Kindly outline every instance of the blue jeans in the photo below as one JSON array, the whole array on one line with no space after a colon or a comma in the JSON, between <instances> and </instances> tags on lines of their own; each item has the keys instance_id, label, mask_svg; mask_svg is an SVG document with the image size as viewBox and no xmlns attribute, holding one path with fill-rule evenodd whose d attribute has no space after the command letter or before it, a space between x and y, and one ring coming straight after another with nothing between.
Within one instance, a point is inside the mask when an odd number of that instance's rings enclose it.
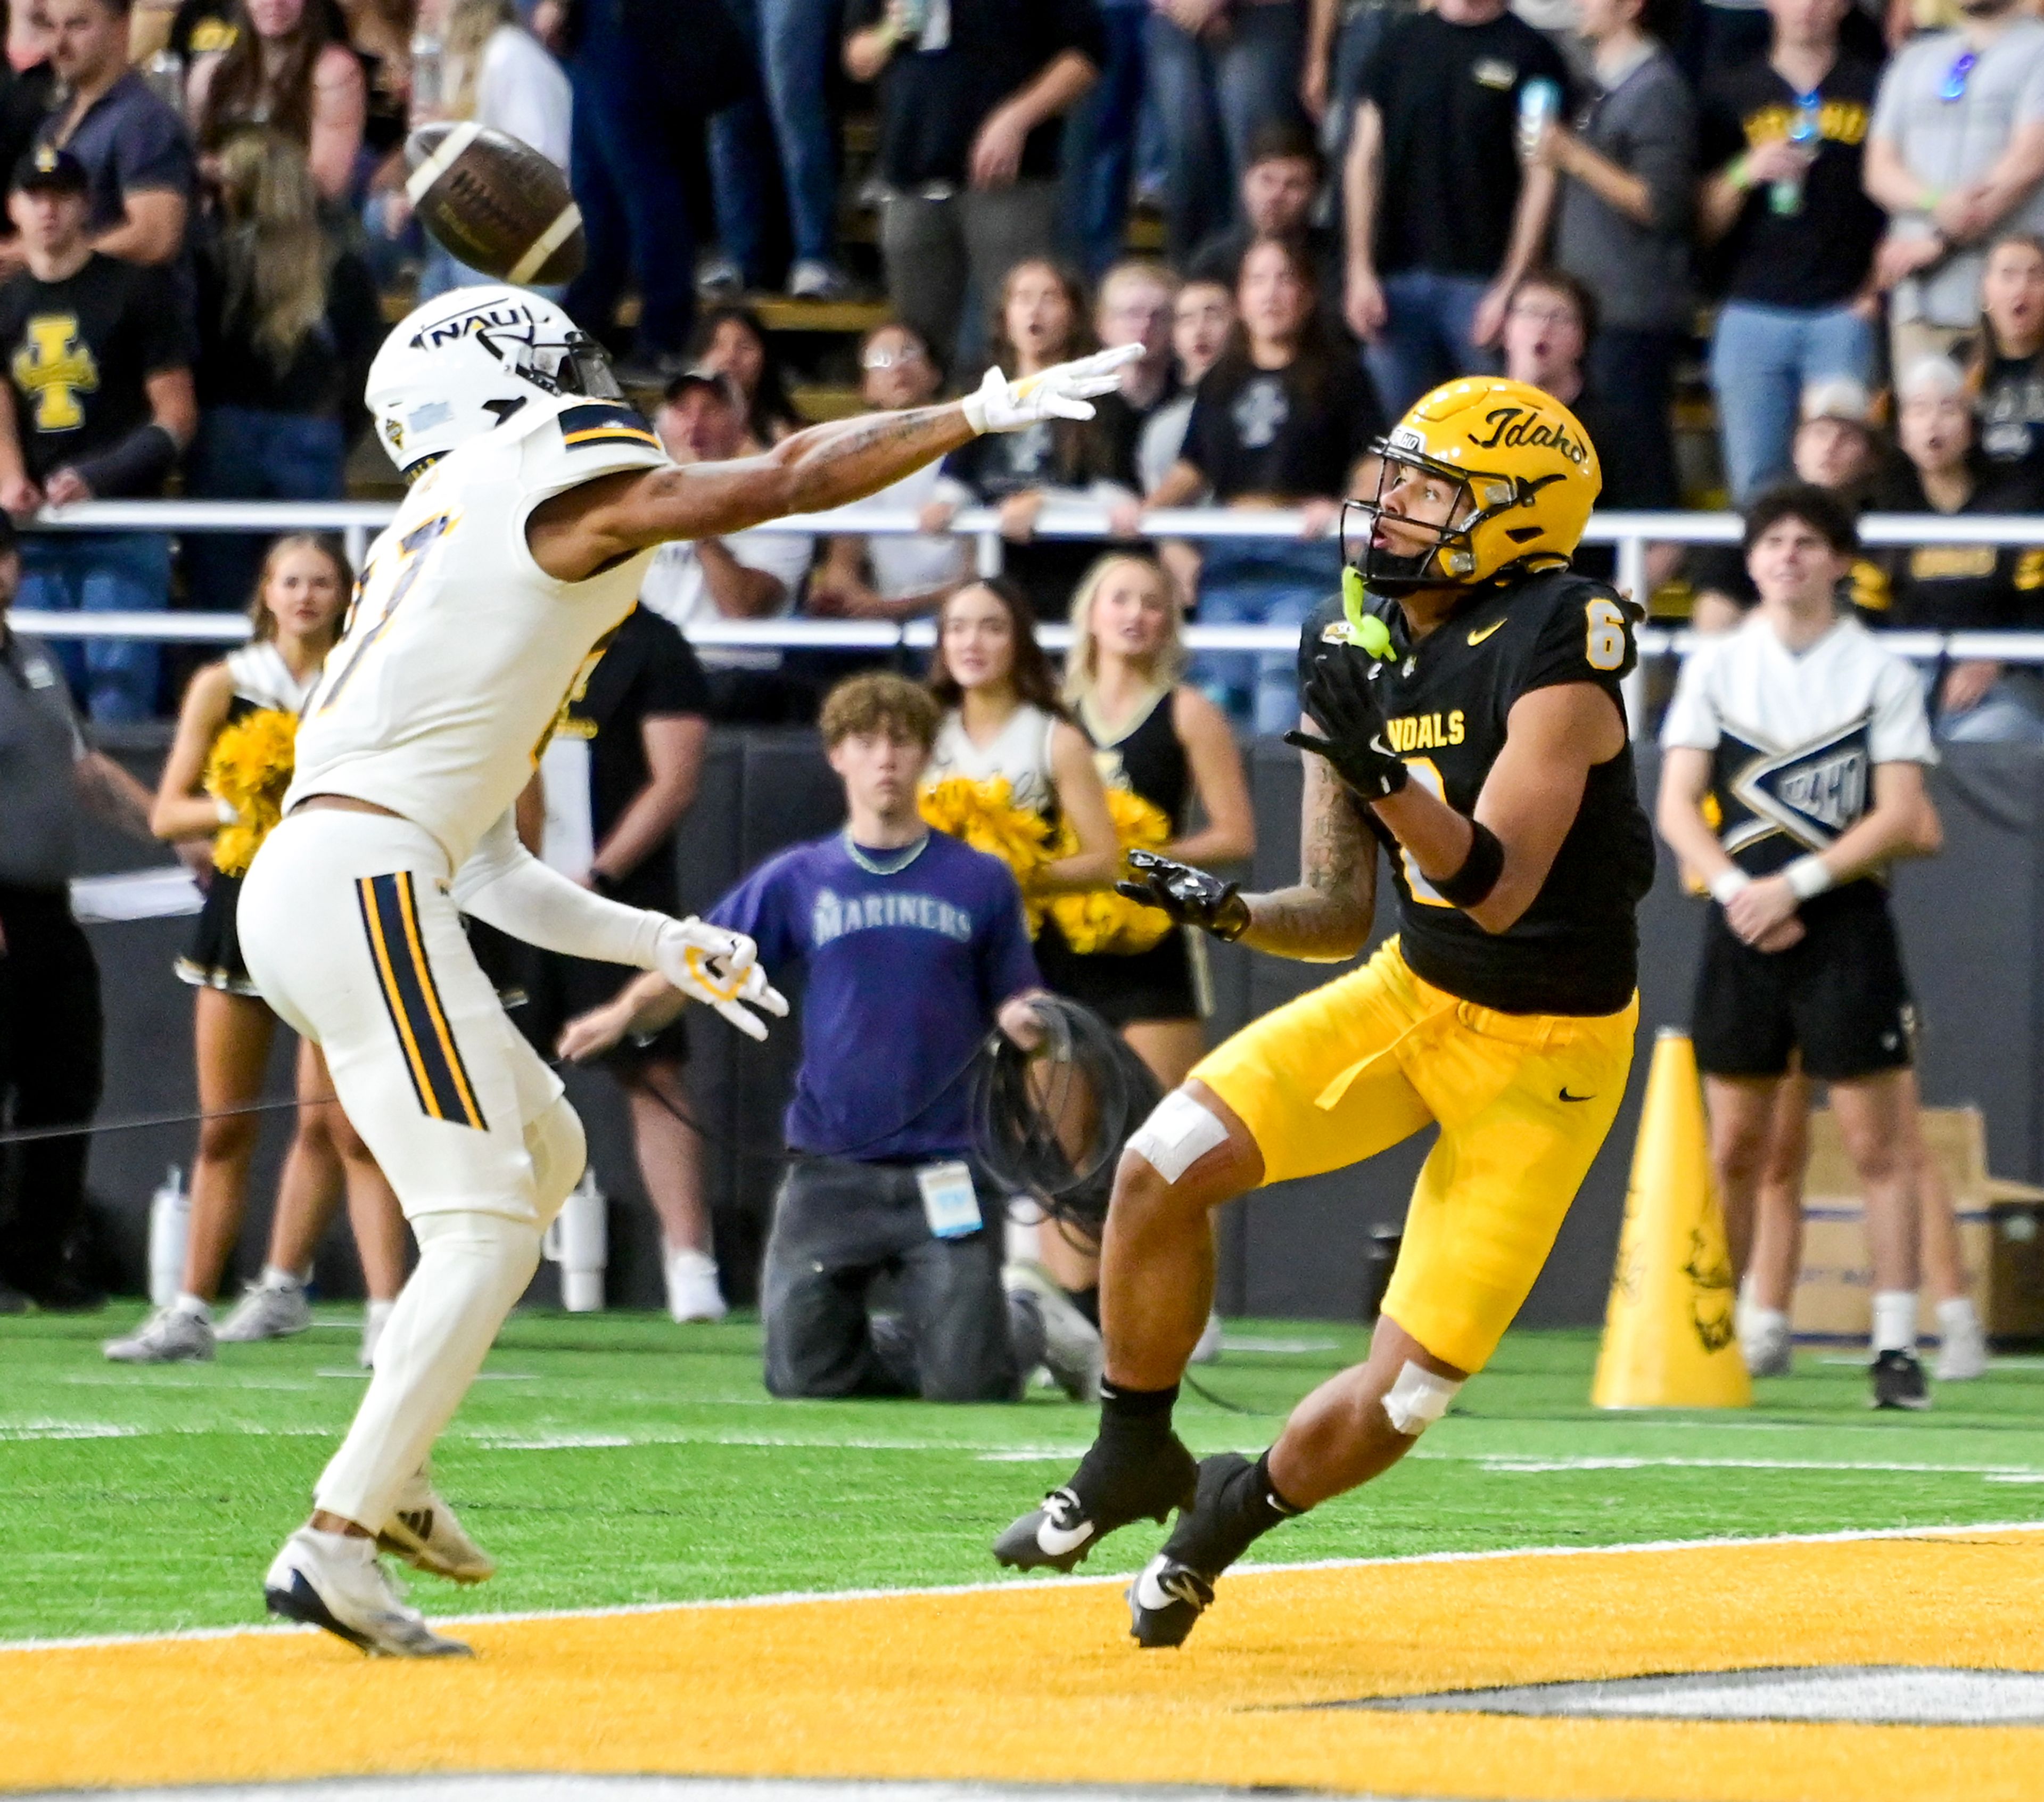
<instances>
[{"instance_id":1,"label":"blue jeans","mask_svg":"<svg viewBox=\"0 0 2044 1802\"><path fill-rule=\"evenodd\" d=\"M1144 95L1147 8L1118 0L1100 8L1108 52L1098 81L1078 103L1068 119L1062 140L1062 232L1074 259L1089 282L1095 282L1122 254Z\"/></svg>"},{"instance_id":2,"label":"blue jeans","mask_svg":"<svg viewBox=\"0 0 2044 1802\"><path fill-rule=\"evenodd\" d=\"M1338 586L1341 555L1334 540L1205 540L1197 617L1201 625L1253 624L1297 628ZM1295 650L1268 652L1203 652L1194 660L1193 680L1237 722L1266 736L1281 734L1295 726L1300 713Z\"/></svg>"},{"instance_id":3,"label":"blue jeans","mask_svg":"<svg viewBox=\"0 0 2044 1802\"><path fill-rule=\"evenodd\" d=\"M154 613L167 607L171 573L170 540L161 534L142 532L37 533L25 533L20 540L23 572L16 604L24 610ZM95 721L129 724L155 717L159 662L156 644L146 640L60 640L57 653L71 686Z\"/></svg>"},{"instance_id":4,"label":"blue jeans","mask_svg":"<svg viewBox=\"0 0 2044 1802\"><path fill-rule=\"evenodd\" d=\"M1733 300L1721 309L1711 352L1710 375L1717 401L1724 469L1734 505L1743 505L1772 482L1788 475L1802 390L1813 381L1846 376L1871 386L1877 347L1873 328L1848 307L1812 309L1769 306Z\"/></svg>"},{"instance_id":5,"label":"blue jeans","mask_svg":"<svg viewBox=\"0 0 2044 1802\"><path fill-rule=\"evenodd\" d=\"M607 341L628 275L636 276L642 302L636 348L643 358L683 354L694 321L695 240L683 161L682 121L675 117L671 97L652 93L620 47L602 41L578 52L569 64L576 128L572 138L571 184L583 217L586 252L585 267L570 285L567 309L584 329Z\"/></svg>"},{"instance_id":6,"label":"blue jeans","mask_svg":"<svg viewBox=\"0 0 2044 1802\"><path fill-rule=\"evenodd\" d=\"M1230 33L1217 42L1191 37L1159 12L1147 21L1151 86L1163 129L1169 175L1165 209L1169 261L1183 267L1205 238L1229 225L1234 217L1250 139L1261 125L1299 116L1297 85L1303 51L1304 25L1299 0L1244 6L1234 10Z\"/></svg>"},{"instance_id":7,"label":"blue jeans","mask_svg":"<svg viewBox=\"0 0 2044 1802\"><path fill-rule=\"evenodd\" d=\"M785 192L797 260L836 262L838 136L827 85L841 24L842 0L724 0L752 40L764 79L764 93L744 97L713 115L709 129L710 161L717 198L719 236L725 252L739 265L749 286L763 284L768 223L774 202L773 171L776 165Z\"/></svg>"},{"instance_id":8,"label":"blue jeans","mask_svg":"<svg viewBox=\"0 0 2044 1802\"><path fill-rule=\"evenodd\" d=\"M2005 671L1977 705L1962 713L1942 714L1935 720L1939 737L1954 743L2044 744L2044 681L2031 666Z\"/></svg>"},{"instance_id":9,"label":"blue jeans","mask_svg":"<svg viewBox=\"0 0 2044 1802\"><path fill-rule=\"evenodd\" d=\"M1400 417L1418 398L1440 384L1466 374L1494 371L1498 366L1496 356L1472 343L1473 319L1489 285L1485 278L1409 269L1381 279L1389 317L1377 339L1363 347L1365 359L1387 417Z\"/></svg>"},{"instance_id":10,"label":"blue jeans","mask_svg":"<svg viewBox=\"0 0 2044 1802\"><path fill-rule=\"evenodd\" d=\"M232 406L216 406L205 410L186 459L187 490L197 499L330 501L344 498L346 447L342 427L335 418ZM206 611L235 611L249 604L271 539L260 533L192 532L183 540L187 589L194 605Z\"/></svg>"}]
</instances>

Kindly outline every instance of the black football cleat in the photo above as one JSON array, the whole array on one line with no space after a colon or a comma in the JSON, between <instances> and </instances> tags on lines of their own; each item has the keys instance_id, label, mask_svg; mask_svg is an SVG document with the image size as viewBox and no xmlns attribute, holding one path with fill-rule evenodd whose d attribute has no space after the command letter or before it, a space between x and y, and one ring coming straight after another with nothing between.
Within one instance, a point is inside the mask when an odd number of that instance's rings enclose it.
<instances>
[{"instance_id":1,"label":"black football cleat","mask_svg":"<svg viewBox=\"0 0 2044 1802\"><path fill-rule=\"evenodd\" d=\"M1176 1648L1184 1643L1200 1616L1215 1598L1211 1581L1166 1551L1154 1557L1131 1585L1126 1594L1131 1611L1131 1635L1143 1649Z\"/></svg>"},{"instance_id":2,"label":"black football cleat","mask_svg":"<svg viewBox=\"0 0 2044 1802\"><path fill-rule=\"evenodd\" d=\"M1912 1351L1891 1350L1879 1353L1870 1367L1872 1392L1869 1405L1877 1409L1926 1410L1931 1404L1922 1365Z\"/></svg>"},{"instance_id":3,"label":"black football cleat","mask_svg":"<svg viewBox=\"0 0 2044 1802\"><path fill-rule=\"evenodd\" d=\"M1108 1535L1142 1518L1163 1523L1173 1508L1189 1508L1196 1493L1198 1466L1175 1435L1168 1433L1137 1450L1108 1450L1105 1439L1095 1441L1067 1485L1049 1493L1042 1505L1020 1517L996 1540L993 1550L997 1564L1016 1570L1053 1569L1068 1574Z\"/></svg>"}]
</instances>

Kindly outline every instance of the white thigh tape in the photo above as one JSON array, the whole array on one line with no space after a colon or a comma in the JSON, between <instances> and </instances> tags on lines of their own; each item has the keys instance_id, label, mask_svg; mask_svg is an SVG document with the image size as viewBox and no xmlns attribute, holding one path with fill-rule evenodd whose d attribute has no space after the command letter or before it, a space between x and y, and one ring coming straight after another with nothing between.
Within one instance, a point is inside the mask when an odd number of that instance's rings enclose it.
<instances>
[{"instance_id":1,"label":"white thigh tape","mask_svg":"<svg viewBox=\"0 0 2044 1802\"><path fill-rule=\"evenodd\" d=\"M1383 1407L1394 1431L1404 1436L1417 1437L1445 1414L1463 1381L1439 1376L1408 1360L1383 1400Z\"/></svg>"},{"instance_id":2,"label":"white thigh tape","mask_svg":"<svg viewBox=\"0 0 2044 1802\"><path fill-rule=\"evenodd\" d=\"M1176 1183L1194 1162L1227 1139L1226 1128L1214 1114L1181 1090L1175 1090L1166 1097L1128 1141L1128 1148L1148 1160L1168 1183Z\"/></svg>"}]
</instances>

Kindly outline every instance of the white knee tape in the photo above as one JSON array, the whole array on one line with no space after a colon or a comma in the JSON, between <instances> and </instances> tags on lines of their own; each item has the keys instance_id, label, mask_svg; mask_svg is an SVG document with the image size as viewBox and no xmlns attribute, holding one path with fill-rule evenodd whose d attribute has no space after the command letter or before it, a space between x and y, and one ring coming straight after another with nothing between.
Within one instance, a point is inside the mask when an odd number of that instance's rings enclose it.
<instances>
[{"instance_id":1,"label":"white knee tape","mask_svg":"<svg viewBox=\"0 0 2044 1802\"><path fill-rule=\"evenodd\" d=\"M1194 1162L1226 1139L1228 1132L1220 1120L1201 1104L1181 1090L1175 1090L1166 1097L1128 1142L1128 1148L1148 1160L1168 1183L1176 1183Z\"/></svg>"},{"instance_id":2,"label":"white knee tape","mask_svg":"<svg viewBox=\"0 0 2044 1802\"><path fill-rule=\"evenodd\" d=\"M1417 1437L1445 1414L1456 1394L1463 1385L1462 1381L1444 1377L1407 1360L1381 1404L1394 1431L1404 1436Z\"/></svg>"},{"instance_id":3,"label":"white knee tape","mask_svg":"<svg viewBox=\"0 0 2044 1802\"><path fill-rule=\"evenodd\" d=\"M586 1140L582 1122L564 1095L559 1095L536 1118L527 1123L524 1132L525 1147L532 1160L539 1226L542 1231L550 1224L581 1177L587 1162Z\"/></svg>"}]
</instances>

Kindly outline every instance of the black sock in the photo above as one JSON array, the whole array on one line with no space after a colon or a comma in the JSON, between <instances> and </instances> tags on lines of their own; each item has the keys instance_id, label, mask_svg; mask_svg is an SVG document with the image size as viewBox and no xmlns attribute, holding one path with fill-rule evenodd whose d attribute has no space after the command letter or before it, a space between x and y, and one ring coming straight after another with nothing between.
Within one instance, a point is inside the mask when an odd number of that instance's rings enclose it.
<instances>
[{"instance_id":1,"label":"black sock","mask_svg":"<svg viewBox=\"0 0 2044 1802\"><path fill-rule=\"evenodd\" d=\"M1066 1290L1066 1297L1097 1331L1100 1326L1099 1285L1096 1284L1085 1288Z\"/></svg>"},{"instance_id":2,"label":"black sock","mask_svg":"<svg viewBox=\"0 0 2044 1802\"><path fill-rule=\"evenodd\" d=\"M1303 1511L1285 1500L1270 1478L1268 1450L1254 1464L1243 1466L1228 1475L1210 1503L1204 1495L1195 1510L1181 1516L1166 1550L1211 1580L1231 1565L1257 1539Z\"/></svg>"},{"instance_id":3,"label":"black sock","mask_svg":"<svg viewBox=\"0 0 2044 1802\"><path fill-rule=\"evenodd\" d=\"M1172 1413L1179 1394L1178 1384L1158 1390L1138 1390L1120 1385L1104 1378L1101 1384L1102 1439L1118 1435L1150 1439L1170 1433Z\"/></svg>"}]
</instances>

